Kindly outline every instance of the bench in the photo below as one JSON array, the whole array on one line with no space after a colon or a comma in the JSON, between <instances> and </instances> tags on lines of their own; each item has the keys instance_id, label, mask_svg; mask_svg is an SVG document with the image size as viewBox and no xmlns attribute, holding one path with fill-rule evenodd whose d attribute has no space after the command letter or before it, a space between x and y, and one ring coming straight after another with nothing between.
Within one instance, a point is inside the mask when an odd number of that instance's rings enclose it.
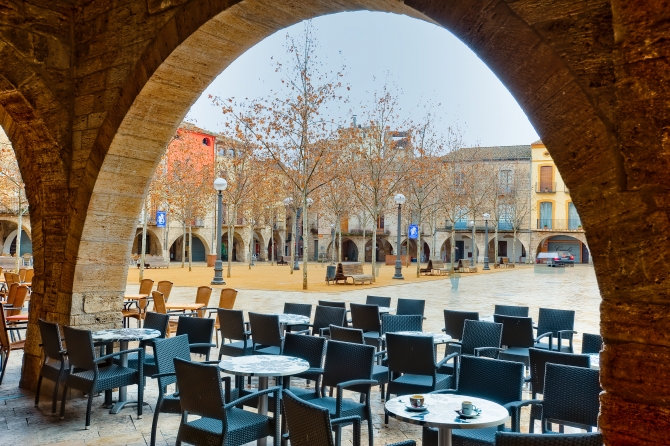
<instances>
[{"instance_id":1,"label":"bench","mask_svg":"<svg viewBox=\"0 0 670 446\"><path fill-rule=\"evenodd\" d=\"M169 267L169 263L161 256L145 255L145 259L144 264L145 268L165 268ZM141 256L137 260L137 266L139 269L141 262Z\"/></svg>"},{"instance_id":2,"label":"bench","mask_svg":"<svg viewBox=\"0 0 670 446\"><path fill-rule=\"evenodd\" d=\"M277 264L280 265L287 265L288 263L285 258L285 256L280 256L277 260Z\"/></svg>"},{"instance_id":3,"label":"bench","mask_svg":"<svg viewBox=\"0 0 670 446\"><path fill-rule=\"evenodd\" d=\"M335 283L339 283L339 281L342 281L347 284L350 277L355 285L359 283L364 284L367 280L371 285L373 277L371 274L364 274L362 263L354 262L352 263L338 263L335 279Z\"/></svg>"},{"instance_id":4,"label":"bench","mask_svg":"<svg viewBox=\"0 0 670 446\"><path fill-rule=\"evenodd\" d=\"M431 274L442 275L446 274L447 275L449 274L450 268L449 268L445 266L443 261L438 259L434 259L436 260L430 260L429 263L429 268L431 268Z\"/></svg>"},{"instance_id":5,"label":"bench","mask_svg":"<svg viewBox=\"0 0 670 446\"><path fill-rule=\"evenodd\" d=\"M458 264L458 271L462 273L475 273L479 270L478 269L477 267L465 266L463 265L463 261L459 259Z\"/></svg>"},{"instance_id":6,"label":"bench","mask_svg":"<svg viewBox=\"0 0 670 446\"><path fill-rule=\"evenodd\" d=\"M515 267L514 263L510 263L507 257L502 257L501 260L501 266L508 268L513 268Z\"/></svg>"}]
</instances>

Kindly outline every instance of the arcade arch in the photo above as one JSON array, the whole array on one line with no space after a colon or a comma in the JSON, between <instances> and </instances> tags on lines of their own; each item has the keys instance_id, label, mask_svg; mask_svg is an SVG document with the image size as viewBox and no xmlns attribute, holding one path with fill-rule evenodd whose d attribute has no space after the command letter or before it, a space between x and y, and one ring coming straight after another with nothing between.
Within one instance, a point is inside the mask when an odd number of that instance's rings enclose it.
<instances>
[{"instance_id":1,"label":"arcade arch","mask_svg":"<svg viewBox=\"0 0 670 446\"><path fill-rule=\"evenodd\" d=\"M541 252L546 252L565 251L571 253L574 257L575 264L576 263L586 264L591 263L591 254L587 243L583 234L576 233L571 235L559 234L546 237L539 242L536 248L535 257Z\"/></svg>"},{"instance_id":2,"label":"arcade arch","mask_svg":"<svg viewBox=\"0 0 670 446\"><path fill-rule=\"evenodd\" d=\"M185 247L184 261L189 261L189 248L192 252L191 257L193 262L203 262L207 260L207 254L210 252L209 247L205 239L198 233L194 232L192 235L192 246L189 246L189 234L186 235L186 246L183 248L184 239L184 235L179 235L171 245L170 248L170 261L182 262L182 251Z\"/></svg>"}]
</instances>

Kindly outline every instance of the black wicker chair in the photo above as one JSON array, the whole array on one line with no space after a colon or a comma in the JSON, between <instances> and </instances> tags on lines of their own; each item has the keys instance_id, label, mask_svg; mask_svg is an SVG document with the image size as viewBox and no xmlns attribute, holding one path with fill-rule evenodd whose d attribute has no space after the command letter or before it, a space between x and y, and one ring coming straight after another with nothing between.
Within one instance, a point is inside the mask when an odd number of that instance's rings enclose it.
<instances>
[{"instance_id":1,"label":"black wicker chair","mask_svg":"<svg viewBox=\"0 0 670 446\"><path fill-rule=\"evenodd\" d=\"M495 304L494 314L509 316L522 317L528 317L529 311L529 307L525 306L500 305L499 305Z\"/></svg>"},{"instance_id":2,"label":"black wicker chair","mask_svg":"<svg viewBox=\"0 0 670 446\"><path fill-rule=\"evenodd\" d=\"M218 357L220 361L223 356L236 357L250 355L253 353L253 344L250 338L251 332L246 330L243 312L242 310L231 310L219 308L217 313L220 323L220 329L222 337L222 342ZM225 343L226 339L232 342Z\"/></svg>"},{"instance_id":3,"label":"black wicker chair","mask_svg":"<svg viewBox=\"0 0 670 446\"><path fill-rule=\"evenodd\" d=\"M530 367L529 352L529 348L533 347L536 340L533 333L533 325L532 318L526 317L507 316L495 313L494 318L495 323L500 323L503 327L501 344L505 347L504 351L500 352L499 359L522 362L526 367Z\"/></svg>"},{"instance_id":4,"label":"black wicker chair","mask_svg":"<svg viewBox=\"0 0 670 446\"><path fill-rule=\"evenodd\" d=\"M87 330L81 330L64 325L63 329L68 349L67 353L70 367L70 372L65 382L61 406L61 419L65 414L65 404L68 387L88 394L88 401L86 413L85 429L89 428L93 396L99 392L125 386L138 385L138 393L137 416L139 420L142 416L144 383L144 348L138 348L120 351L96 358L91 332ZM139 357L137 369L121 366L114 364L103 366L97 366L101 363L124 354L129 354L137 351Z\"/></svg>"},{"instance_id":5,"label":"black wicker chair","mask_svg":"<svg viewBox=\"0 0 670 446\"><path fill-rule=\"evenodd\" d=\"M306 336L291 333L287 333L285 337L283 354L289 356L297 357L306 360L310 366L308 370L299 374L293 375L293 378L302 378L311 381L315 381L315 387L318 391L320 387L321 377L323 373L322 365L326 347L326 339L322 337ZM311 398L314 394L309 388L304 389L294 389L293 392L298 394L305 399ZM284 388L290 388L291 377L285 377Z\"/></svg>"},{"instance_id":6,"label":"black wicker chair","mask_svg":"<svg viewBox=\"0 0 670 446\"><path fill-rule=\"evenodd\" d=\"M290 390L284 390L282 401L286 420L289 430L289 434L284 436L284 439L289 439L292 446L335 446L332 434L333 426L337 426L353 424L353 446L360 446L360 431L361 419L357 416L338 418L331 418L328 409L310 403L298 398ZM386 446L416 446L415 441L409 440L400 443L388 444Z\"/></svg>"},{"instance_id":7,"label":"black wicker chair","mask_svg":"<svg viewBox=\"0 0 670 446\"><path fill-rule=\"evenodd\" d=\"M366 299L366 305L376 305L382 307L390 307L391 305L391 297L374 296L368 295Z\"/></svg>"},{"instance_id":8,"label":"black wicker chair","mask_svg":"<svg viewBox=\"0 0 670 446\"><path fill-rule=\"evenodd\" d=\"M157 339L164 339L168 330L169 320L169 315L152 312L147 312L144 317L144 321L143 328L156 330L161 333L159 337L148 340L140 341L140 346L145 350L144 361L144 376L150 376L158 372L157 371L154 355L146 352L147 346L152 346ZM138 356L136 353L128 354L128 367L137 369ZM116 363L120 362L117 358Z\"/></svg>"},{"instance_id":9,"label":"black wicker chair","mask_svg":"<svg viewBox=\"0 0 670 446\"><path fill-rule=\"evenodd\" d=\"M559 435L525 434L506 432L497 432L495 439L495 446L603 446L603 436L599 433L586 433Z\"/></svg>"},{"instance_id":10,"label":"black wicker chair","mask_svg":"<svg viewBox=\"0 0 670 446\"><path fill-rule=\"evenodd\" d=\"M379 305L375 304L363 304L350 303L352 322L352 327L354 328L363 330L366 343L367 344L377 347L381 347L381 329L379 309Z\"/></svg>"},{"instance_id":11,"label":"black wicker chair","mask_svg":"<svg viewBox=\"0 0 670 446\"><path fill-rule=\"evenodd\" d=\"M42 379L46 378L54 382L54 386L52 404L52 413L56 414L59 384L67 379L70 369L65 350L62 343L60 331L58 324L50 323L40 319L39 325L44 355L43 363L38 380L35 399L35 406L38 406L39 402Z\"/></svg>"},{"instance_id":12,"label":"black wicker chair","mask_svg":"<svg viewBox=\"0 0 670 446\"><path fill-rule=\"evenodd\" d=\"M284 303L284 314L295 314L305 316L311 319L312 306L311 304L293 303ZM286 327L286 331L291 332L296 332L308 329L308 325L294 325Z\"/></svg>"},{"instance_id":13,"label":"black wicker chair","mask_svg":"<svg viewBox=\"0 0 670 446\"><path fill-rule=\"evenodd\" d=\"M328 342L322 382L323 386L336 387L336 397L324 396L309 399L312 404L328 409L331 418L338 418L356 416L367 421L368 428L369 444L373 446L373 437L372 416L370 402L370 390L372 385L377 385L376 381L372 379L372 371L374 363L375 350L373 346L340 342L332 340ZM360 393L362 402L357 402L344 396L344 390ZM341 426L335 426L336 434L336 445L340 446L341 434ZM318 396L320 392L317 388L315 392Z\"/></svg>"},{"instance_id":14,"label":"black wicker chair","mask_svg":"<svg viewBox=\"0 0 670 446\"><path fill-rule=\"evenodd\" d=\"M420 315L394 315L384 314L382 317L381 330L382 334L387 333L403 331L423 331L423 317Z\"/></svg>"},{"instance_id":15,"label":"black wicker chair","mask_svg":"<svg viewBox=\"0 0 670 446\"><path fill-rule=\"evenodd\" d=\"M586 368L590 368L590 357L587 355L582 355L558 352L534 348L529 349L530 369L530 378L526 380L530 382L531 394L533 399L537 399L537 394L544 394L546 364L551 363ZM542 415L540 406L534 405L531 408L529 433L534 433L534 421L541 419Z\"/></svg>"},{"instance_id":16,"label":"black wicker chair","mask_svg":"<svg viewBox=\"0 0 670 446\"><path fill-rule=\"evenodd\" d=\"M396 315L419 315L424 316L425 306L425 300L413 299L408 299L398 298L397 302L397 306Z\"/></svg>"},{"instance_id":17,"label":"black wicker chair","mask_svg":"<svg viewBox=\"0 0 670 446\"><path fill-rule=\"evenodd\" d=\"M329 329L330 325L347 327L346 318L346 309L342 307L325 306L319 305L315 308L314 322L308 326L311 328L311 334L314 336L318 335L327 338L329 337ZM299 331L298 333L309 333L309 330Z\"/></svg>"},{"instance_id":18,"label":"black wicker chair","mask_svg":"<svg viewBox=\"0 0 670 446\"><path fill-rule=\"evenodd\" d=\"M520 408L528 402L522 401L522 392L524 381L524 367L522 363L469 356L463 356L459 372L458 388L454 390L442 390L433 393L452 393L481 398L503 405L509 412L512 422L512 431L518 432L520 427ZM505 430L505 424L490 428L452 431L452 445L457 446L494 445L496 432ZM423 446L438 446L438 434L435 428L423 428Z\"/></svg>"},{"instance_id":19,"label":"black wicker chair","mask_svg":"<svg viewBox=\"0 0 670 446\"><path fill-rule=\"evenodd\" d=\"M479 320L479 312L474 312L451 310L443 310L445 323L445 327L443 330L455 340L460 340L463 334L464 320Z\"/></svg>"},{"instance_id":20,"label":"black wicker chair","mask_svg":"<svg viewBox=\"0 0 670 446\"><path fill-rule=\"evenodd\" d=\"M203 355L208 362L211 349L217 346L211 342L214 332L215 319L185 316L179 316L178 321L176 336L183 335L187 335L188 337L191 353Z\"/></svg>"},{"instance_id":21,"label":"black wicker chair","mask_svg":"<svg viewBox=\"0 0 670 446\"><path fill-rule=\"evenodd\" d=\"M253 354L259 354L278 355L282 354L284 338L282 337L279 321L279 316L275 314L264 314L249 312L249 320L253 343Z\"/></svg>"},{"instance_id":22,"label":"black wicker chair","mask_svg":"<svg viewBox=\"0 0 670 446\"><path fill-rule=\"evenodd\" d=\"M442 365L438 371L438 373L460 376L456 372L458 368L459 360L461 356L481 356L497 358L502 349L500 348L502 336L502 324L466 319L464 322L463 331L460 342L456 341L448 341L445 353L445 359L454 360L454 365L446 364L444 360L440 362Z\"/></svg>"},{"instance_id":23,"label":"black wicker chair","mask_svg":"<svg viewBox=\"0 0 670 446\"><path fill-rule=\"evenodd\" d=\"M583 333L582 340L582 354L599 354L602 349L603 344L603 340L601 334L595 334Z\"/></svg>"},{"instance_id":24,"label":"black wicker chair","mask_svg":"<svg viewBox=\"0 0 670 446\"><path fill-rule=\"evenodd\" d=\"M205 365L174 358L174 364L182 413L182 417L177 436L177 444L184 442L194 444L217 444L231 446L237 446L269 436L273 437L275 446L279 444L280 438L279 408L281 387L274 387L226 403L221 383L222 379L217 365ZM236 407L264 393L274 395L273 417L245 411ZM198 420L188 421L190 415L201 416Z\"/></svg>"},{"instance_id":25,"label":"black wicker chair","mask_svg":"<svg viewBox=\"0 0 670 446\"><path fill-rule=\"evenodd\" d=\"M348 342L358 344L364 344L365 342L362 330L350 328L332 326L330 327L331 339L335 341ZM385 386L389 379L388 367L377 363L375 363L373 367L372 378L378 382L380 386L380 397L383 402L385 396ZM386 351L376 352L375 357L379 358L386 354Z\"/></svg>"},{"instance_id":26,"label":"black wicker chair","mask_svg":"<svg viewBox=\"0 0 670 446\"><path fill-rule=\"evenodd\" d=\"M597 426L599 410L599 397L601 390L599 382L599 371L588 368L563 365L551 363L547 363L546 367L544 392L542 400L532 400L525 403L542 406L542 433L551 433L548 423L560 424L561 428L565 425L591 431Z\"/></svg>"},{"instance_id":27,"label":"black wicker chair","mask_svg":"<svg viewBox=\"0 0 670 446\"><path fill-rule=\"evenodd\" d=\"M345 319L343 325L343 326L347 327L351 321L346 318L346 303L344 302L331 301L319 300L318 303L319 306L323 306L340 308L344 308L345 310Z\"/></svg>"},{"instance_id":28,"label":"black wicker chair","mask_svg":"<svg viewBox=\"0 0 670 446\"><path fill-rule=\"evenodd\" d=\"M574 326L575 311L571 310L563 310L540 308L537 327L537 331L535 347L544 349L562 351L560 352L574 353L573 346L573 337L575 333ZM545 337L548 338L548 343L539 341ZM565 346L561 342L566 339L569 345Z\"/></svg>"},{"instance_id":29,"label":"black wicker chair","mask_svg":"<svg viewBox=\"0 0 670 446\"><path fill-rule=\"evenodd\" d=\"M386 399L388 400L391 394L398 395L417 393L425 393L437 390L452 388L452 377L436 372L446 359L436 365L435 360L434 340L432 336L413 336L387 332L386 337L389 380L387 388ZM388 424L388 413L385 413L385 424Z\"/></svg>"}]
</instances>

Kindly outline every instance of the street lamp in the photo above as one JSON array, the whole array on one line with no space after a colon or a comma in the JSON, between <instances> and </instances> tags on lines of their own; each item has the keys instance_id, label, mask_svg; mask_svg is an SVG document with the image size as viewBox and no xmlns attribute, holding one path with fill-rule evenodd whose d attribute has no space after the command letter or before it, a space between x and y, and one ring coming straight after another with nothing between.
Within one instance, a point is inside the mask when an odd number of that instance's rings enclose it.
<instances>
[{"instance_id":1,"label":"street lamp","mask_svg":"<svg viewBox=\"0 0 670 446\"><path fill-rule=\"evenodd\" d=\"M484 212L483 217L485 221L485 246L484 265L483 270L490 270L489 265L489 258L488 231L488 221L490 218L490 214Z\"/></svg>"},{"instance_id":2,"label":"street lamp","mask_svg":"<svg viewBox=\"0 0 670 446\"><path fill-rule=\"evenodd\" d=\"M334 263L335 242L335 225L334 223L330 225L331 227L331 265L335 264Z\"/></svg>"},{"instance_id":3,"label":"street lamp","mask_svg":"<svg viewBox=\"0 0 670 446\"><path fill-rule=\"evenodd\" d=\"M223 285L225 282L222 276L222 228L223 221L222 204L222 193L227 187L227 181L222 178L217 178L214 182L214 188L218 193L217 227L216 230L217 252L217 256L214 269L215 275L211 282L214 285Z\"/></svg>"},{"instance_id":4,"label":"street lamp","mask_svg":"<svg viewBox=\"0 0 670 446\"><path fill-rule=\"evenodd\" d=\"M472 248L471 267L475 268L474 267L475 265L476 253L475 232L475 231L475 222L474 220L469 222L472 229Z\"/></svg>"},{"instance_id":5,"label":"street lamp","mask_svg":"<svg viewBox=\"0 0 670 446\"><path fill-rule=\"evenodd\" d=\"M394 200L398 205L397 235L397 241L395 273L392 279L404 279L402 272L402 265L400 256L401 248L401 207L407 198L401 193L395 195ZM373 264L373 269L375 266Z\"/></svg>"}]
</instances>

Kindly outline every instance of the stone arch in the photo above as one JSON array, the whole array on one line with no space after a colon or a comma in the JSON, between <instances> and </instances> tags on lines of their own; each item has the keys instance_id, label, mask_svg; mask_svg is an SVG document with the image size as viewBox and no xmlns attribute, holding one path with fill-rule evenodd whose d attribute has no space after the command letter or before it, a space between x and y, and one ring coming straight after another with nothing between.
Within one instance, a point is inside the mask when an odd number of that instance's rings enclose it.
<instances>
[{"instance_id":1,"label":"stone arch","mask_svg":"<svg viewBox=\"0 0 670 446\"><path fill-rule=\"evenodd\" d=\"M394 251L393 246L387 238L381 237L376 238L377 256L377 262L381 263L385 262L386 255L393 255ZM372 253L371 249L372 243L371 239L366 242L365 247L365 257L364 255L365 262L372 262Z\"/></svg>"},{"instance_id":2,"label":"stone arch","mask_svg":"<svg viewBox=\"0 0 670 446\"><path fill-rule=\"evenodd\" d=\"M161 238L157 235L153 229L147 227L147 238L149 242L147 246L148 250L148 254L159 256L163 256L163 246ZM132 254L139 254L141 251L141 238L142 230L141 228L137 228L135 236L133 239L133 244L131 250Z\"/></svg>"},{"instance_id":3,"label":"stone arch","mask_svg":"<svg viewBox=\"0 0 670 446\"><path fill-rule=\"evenodd\" d=\"M264 256L266 252L263 248L265 245L265 239L262 234L260 230L257 229L252 232L253 241L254 239L252 250L253 255L257 255L259 260L265 260Z\"/></svg>"},{"instance_id":4,"label":"stone arch","mask_svg":"<svg viewBox=\"0 0 670 446\"><path fill-rule=\"evenodd\" d=\"M283 247L284 245L282 235L278 232L272 231L272 240L268 240L267 247L266 245L267 250L266 252L267 260L270 260L272 257L276 262L279 257L283 256ZM274 248L274 254L275 255L271 256L271 249Z\"/></svg>"},{"instance_id":5,"label":"stone arch","mask_svg":"<svg viewBox=\"0 0 670 446\"><path fill-rule=\"evenodd\" d=\"M18 234L18 229L14 229L6 238L2 250L2 254L10 254L12 245L13 245ZM31 235L29 229L25 226L23 226L22 235L22 241L21 245L24 245L23 235L25 235L31 243L29 244L32 249L32 240ZM23 254L25 250L21 249L21 253Z\"/></svg>"},{"instance_id":6,"label":"stone arch","mask_svg":"<svg viewBox=\"0 0 670 446\"><path fill-rule=\"evenodd\" d=\"M512 248L512 243L514 242L514 238L512 234L505 232L499 232L498 237L499 246L503 241L505 250L504 252L498 251L498 258L503 257L507 257L509 262L518 263L525 263L530 251L527 241L525 243L517 234L514 251ZM488 243L489 253L489 260L491 263L495 263L500 259L496 259L495 254L495 235L490 236Z\"/></svg>"},{"instance_id":7,"label":"stone arch","mask_svg":"<svg viewBox=\"0 0 670 446\"><path fill-rule=\"evenodd\" d=\"M573 253L576 259L576 263L591 263L591 252L585 237L583 233L574 232L569 234L561 233L555 233L551 235L542 234L544 237L534 246L533 258L536 258L539 252L548 252L553 249L560 250L564 250ZM578 246L576 242L580 244Z\"/></svg>"},{"instance_id":8,"label":"stone arch","mask_svg":"<svg viewBox=\"0 0 670 446\"><path fill-rule=\"evenodd\" d=\"M210 247L207 242L206 238L197 232L195 230L192 234L193 244L191 248L193 251L193 261L196 262L206 261L207 255L210 251ZM171 244L169 249L171 261L181 261L181 254L182 250L181 243L183 243L183 235L179 234ZM186 253L185 261L188 261L189 252L187 248ZM187 242L189 239L189 234L187 231L185 239Z\"/></svg>"},{"instance_id":9,"label":"stone arch","mask_svg":"<svg viewBox=\"0 0 670 446\"><path fill-rule=\"evenodd\" d=\"M456 232L454 241L451 236L450 236L445 239L440 247L440 258L445 262L451 262L451 246L455 240L454 252L455 256L454 261L459 260L471 260L473 256L478 260L483 255L476 238L473 243L472 233ZM462 248L463 252L458 251ZM473 251L473 246L475 250Z\"/></svg>"},{"instance_id":10,"label":"stone arch","mask_svg":"<svg viewBox=\"0 0 670 446\"><path fill-rule=\"evenodd\" d=\"M248 249L247 245L244 241L244 239L240 233L236 231L233 231L233 237L232 261L245 261L246 257L246 253ZM224 230L222 234L222 242L226 248L224 249L223 256L224 261L227 261L230 250L228 244L228 231Z\"/></svg>"}]
</instances>

